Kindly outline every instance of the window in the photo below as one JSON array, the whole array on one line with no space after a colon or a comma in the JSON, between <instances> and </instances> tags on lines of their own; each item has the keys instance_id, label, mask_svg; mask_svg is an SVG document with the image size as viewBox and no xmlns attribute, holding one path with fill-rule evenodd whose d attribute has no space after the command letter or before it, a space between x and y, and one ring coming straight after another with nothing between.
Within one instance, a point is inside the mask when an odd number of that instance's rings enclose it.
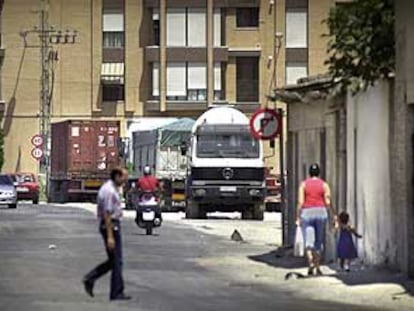
<instances>
[{"instance_id":1,"label":"window","mask_svg":"<svg viewBox=\"0 0 414 311\"><path fill-rule=\"evenodd\" d=\"M187 35L188 39L187 46L194 46L201 47L206 46L206 9L198 8L189 8L187 12L187 30L188 34Z\"/></svg>"},{"instance_id":2,"label":"window","mask_svg":"<svg viewBox=\"0 0 414 311\"><path fill-rule=\"evenodd\" d=\"M154 9L153 12L153 19L152 17L153 25L153 43L155 46L159 46L160 44L160 22L159 9Z\"/></svg>"},{"instance_id":3,"label":"window","mask_svg":"<svg viewBox=\"0 0 414 311\"><path fill-rule=\"evenodd\" d=\"M186 10L179 8L167 8L167 46L186 46Z\"/></svg>"},{"instance_id":4,"label":"window","mask_svg":"<svg viewBox=\"0 0 414 311\"><path fill-rule=\"evenodd\" d=\"M216 101L223 100L224 98L224 94L222 84L222 73L223 71L221 63L220 64L219 62L214 64L214 100Z\"/></svg>"},{"instance_id":5,"label":"window","mask_svg":"<svg viewBox=\"0 0 414 311\"><path fill-rule=\"evenodd\" d=\"M104 32L103 35L103 47L106 48L123 48L124 46L124 33L122 32Z\"/></svg>"},{"instance_id":6,"label":"window","mask_svg":"<svg viewBox=\"0 0 414 311\"><path fill-rule=\"evenodd\" d=\"M206 46L206 24L207 26L206 17L206 9L202 8L167 8L167 46L174 47L182 47L187 46L202 47Z\"/></svg>"},{"instance_id":7,"label":"window","mask_svg":"<svg viewBox=\"0 0 414 311\"><path fill-rule=\"evenodd\" d=\"M238 57L236 60L237 97L237 102L259 102L259 57Z\"/></svg>"},{"instance_id":8,"label":"window","mask_svg":"<svg viewBox=\"0 0 414 311\"><path fill-rule=\"evenodd\" d=\"M173 63L167 63L167 100L196 101L207 101L207 63L195 63L175 62ZM154 80L155 73L153 75L153 98L154 96L154 92L157 88L157 81ZM152 68L157 68L158 64Z\"/></svg>"},{"instance_id":9,"label":"window","mask_svg":"<svg viewBox=\"0 0 414 311\"><path fill-rule=\"evenodd\" d=\"M124 17L122 13L104 13L103 18L103 48L120 48L124 47Z\"/></svg>"},{"instance_id":10,"label":"window","mask_svg":"<svg viewBox=\"0 0 414 311\"><path fill-rule=\"evenodd\" d=\"M259 8L237 8L236 17L236 26L240 28L245 27L258 27L259 25Z\"/></svg>"},{"instance_id":11,"label":"window","mask_svg":"<svg viewBox=\"0 0 414 311\"><path fill-rule=\"evenodd\" d=\"M288 85L292 85L297 84L297 80L305 77L308 75L307 70L307 64L305 63L287 63L286 66L286 84Z\"/></svg>"},{"instance_id":12,"label":"window","mask_svg":"<svg viewBox=\"0 0 414 311\"><path fill-rule=\"evenodd\" d=\"M205 63L189 63L187 69L188 77L187 75L188 85L188 100L193 101L207 101L207 69Z\"/></svg>"},{"instance_id":13,"label":"window","mask_svg":"<svg viewBox=\"0 0 414 311\"><path fill-rule=\"evenodd\" d=\"M152 68L152 98L155 99L159 99L160 94L159 91L160 74L159 69L159 63L153 63Z\"/></svg>"},{"instance_id":14,"label":"window","mask_svg":"<svg viewBox=\"0 0 414 311\"><path fill-rule=\"evenodd\" d=\"M182 62L183 63L167 63L167 99L174 100L186 100L187 95L186 88L186 63Z\"/></svg>"},{"instance_id":15,"label":"window","mask_svg":"<svg viewBox=\"0 0 414 311\"><path fill-rule=\"evenodd\" d=\"M243 131L241 128L239 133L234 133L208 132L197 136L197 156L200 158L212 158L227 157L251 159L254 158L259 158L260 154L260 142L254 139L249 132Z\"/></svg>"},{"instance_id":16,"label":"window","mask_svg":"<svg viewBox=\"0 0 414 311\"><path fill-rule=\"evenodd\" d=\"M102 87L102 96L103 102L110 102L123 101L124 99L124 85L122 84L103 84Z\"/></svg>"},{"instance_id":17,"label":"window","mask_svg":"<svg viewBox=\"0 0 414 311\"><path fill-rule=\"evenodd\" d=\"M308 43L307 42L307 35L308 37L307 30L308 29L307 22L307 10L299 9L301 10L293 10L293 9L286 12L286 48L307 48Z\"/></svg>"},{"instance_id":18,"label":"window","mask_svg":"<svg viewBox=\"0 0 414 311\"><path fill-rule=\"evenodd\" d=\"M221 20L221 9L214 9L214 45L215 47L219 47L222 46L222 38L221 33L222 29Z\"/></svg>"}]
</instances>

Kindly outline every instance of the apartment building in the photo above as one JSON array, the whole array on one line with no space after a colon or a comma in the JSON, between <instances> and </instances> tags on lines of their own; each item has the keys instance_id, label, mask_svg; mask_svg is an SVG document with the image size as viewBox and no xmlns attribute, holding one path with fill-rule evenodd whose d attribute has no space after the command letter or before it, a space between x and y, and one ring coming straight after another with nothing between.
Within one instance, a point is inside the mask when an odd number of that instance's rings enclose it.
<instances>
[{"instance_id":1,"label":"apartment building","mask_svg":"<svg viewBox=\"0 0 414 311\"><path fill-rule=\"evenodd\" d=\"M142 116L184 116L197 117L211 105L232 104L249 114L259 107L274 104L267 101L267 96L273 87L295 83L298 78L325 72L326 41L320 36L326 31L322 21L335 1L331 0L69 0L52 0L48 9L48 25L63 31L63 39L67 29L77 31L76 44L65 45L51 42L53 61L53 76L51 80L52 120L98 118L125 120ZM39 25L39 1L29 0L4 1L1 18L2 46L5 55L1 71L0 97L4 102L3 125L5 136L6 170L36 171L39 163L30 156L31 149L30 138L39 131L39 103L41 68L38 34L28 34L27 39L29 47L24 48L21 32Z\"/></svg>"}]
</instances>

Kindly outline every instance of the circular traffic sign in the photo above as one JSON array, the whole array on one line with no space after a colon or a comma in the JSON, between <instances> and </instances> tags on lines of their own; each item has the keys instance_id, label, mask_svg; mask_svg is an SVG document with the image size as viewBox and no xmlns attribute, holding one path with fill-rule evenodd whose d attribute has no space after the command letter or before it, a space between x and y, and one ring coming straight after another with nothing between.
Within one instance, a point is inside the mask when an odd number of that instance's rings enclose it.
<instances>
[{"instance_id":1,"label":"circular traffic sign","mask_svg":"<svg viewBox=\"0 0 414 311\"><path fill-rule=\"evenodd\" d=\"M43 145L44 141L43 137L40 135L34 135L31 140L32 145L36 147L39 147Z\"/></svg>"},{"instance_id":2,"label":"circular traffic sign","mask_svg":"<svg viewBox=\"0 0 414 311\"><path fill-rule=\"evenodd\" d=\"M43 150L41 148L37 148L37 147L32 149L31 154L34 159L39 160L43 157Z\"/></svg>"},{"instance_id":3,"label":"circular traffic sign","mask_svg":"<svg viewBox=\"0 0 414 311\"><path fill-rule=\"evenodd\" d=\"M269 140L273 139L279 135L280 135L282 128L282 116L277 112L273 109L263 108L265 109L258 109L253 115L250 120L250 129L253 136L257 139L265 140Z\"/></svg>"}]
</instances>

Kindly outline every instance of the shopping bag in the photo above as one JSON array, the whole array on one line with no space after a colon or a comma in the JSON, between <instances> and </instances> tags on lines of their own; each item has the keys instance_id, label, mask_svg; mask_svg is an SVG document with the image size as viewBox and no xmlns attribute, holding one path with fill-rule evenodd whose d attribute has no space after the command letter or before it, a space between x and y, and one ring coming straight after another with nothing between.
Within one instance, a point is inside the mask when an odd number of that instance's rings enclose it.
<instances>
[{"instance_id":1,"label":"shopping bag","mask_svg":"<svg viewBox=\"0 0 414 311\"><path fill-rule=\"evenodd\" d=\"M294 256L297 257L303 257L304 255L304 240L302 231L300 226L297 226L296 229L295 237L294 252Z\"/></svg>"}]
</instances>

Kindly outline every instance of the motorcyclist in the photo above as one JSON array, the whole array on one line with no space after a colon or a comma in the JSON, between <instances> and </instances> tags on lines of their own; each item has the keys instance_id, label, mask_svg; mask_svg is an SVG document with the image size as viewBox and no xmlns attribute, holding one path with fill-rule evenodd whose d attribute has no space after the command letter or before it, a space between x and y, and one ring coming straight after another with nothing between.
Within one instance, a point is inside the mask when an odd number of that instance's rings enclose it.
<instances>
[{"instance_id":1,"label":"motorcyclist","mask_svg":"<svg viewBox=\"0 0 414 311\"><path fill-rule=\"evenodd\" d=\"M157 201L159 201L159 197L161 194L161 186L158 180L155 176L152 175L152 171L150 166L146 165L143 170L144 176L138 179L137 183L137 187L139 195L140 198L143 194L147 193L151 193L156 197ZM162 219L161 210L158 206L158 210L156 212L156 218Z\"/></svg>"},{"instance_id":2,"label":"motorcyclist","mask_svg":"<svg viewBox=\"0 0 414 311\"><path fill-rule=\"evenodd\" d=\"M160 184L157 178L152 175L152 171L150 166L146 165L143 170L144 176L138 179L137 186L138 189L140 193L147 192L151 192L157 195L158 197L160 189Z\"/></svg>"}]
</instances>

